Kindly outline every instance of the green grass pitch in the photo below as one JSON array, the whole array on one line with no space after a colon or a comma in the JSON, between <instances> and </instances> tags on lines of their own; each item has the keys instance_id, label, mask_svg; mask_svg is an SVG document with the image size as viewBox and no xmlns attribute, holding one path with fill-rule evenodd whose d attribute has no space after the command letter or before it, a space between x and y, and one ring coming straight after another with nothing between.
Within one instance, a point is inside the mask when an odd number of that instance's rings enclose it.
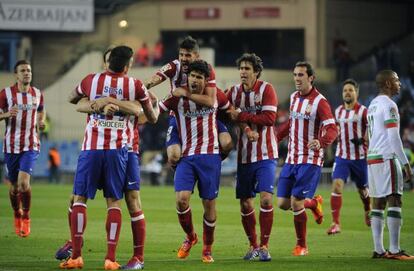
<instances>
[{"instance_id":1,"label":"green grass pitch","mask_svg":"<svg viewBox=\"0 0 414 271\"><path fill-rule=\"evenodd\" d=\"M275 208L274 223L270 242L271 262L246 262L241 259L249 246L241 225L238 203L234 197L234 190L230 187L222 187L217 204L218 216L213 253L215 263L208 265L201 262L201 243L195 246L187 260L176 260L176 252L184 237L178 222L175 210L175 195L172 187L155 187L143 186L142 191L142 199L147 225L147 235L145 251L145 270L209 270L213 271L236 270L363 270L414 270L414 262L404 262L388 260L374 260L370 258L373 248L370 229L364 225L362 205L356 191L349 185L344 194L342 214L342 233L335 236L327 236L326 230L330 223L329 190L325 188L319 188L318 192L324 196L325 220L322 225L316 225L310 212L308 212L308 243L310 255L306 257L292 257L290 253L295 244L295 238L292 214ZM67 203L72 188L68 185L56 185L34 184L32 188L32 234L25 240L14 235L12 212L8 197L8 186L1 184L0 189L0 270L58 270L58 262L53 258L57 248L62 245L69 235L67 223ZM100 194L96 199L88 203L88 217L83 254L85 263L84 270L102 270L106 248L105 218L106 210L103 198ZM401 239L401 247L414 254L414 193L406 192L403 199L403 216L404 220ZM117 260L123 265L132 254L132 240L128 213L124 207L122 231L117 252ZM202 237L202 208L197 193L191 201L196 232ZM385 233L385 245L388 245L387 227Z\"/></svg>"}]
</instances>

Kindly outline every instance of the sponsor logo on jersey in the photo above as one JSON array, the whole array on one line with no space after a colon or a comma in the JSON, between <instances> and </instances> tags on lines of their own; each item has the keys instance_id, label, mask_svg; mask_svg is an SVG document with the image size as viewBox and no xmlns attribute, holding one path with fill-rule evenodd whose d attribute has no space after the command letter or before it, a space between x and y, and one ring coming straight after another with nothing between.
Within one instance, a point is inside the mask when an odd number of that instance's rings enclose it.
<instances>
[{"instance_id":1,"label":"sponsor logo on jersey","mask_svg":"<svg viewBox=\"0 0 414 271\"><path fill-rule=\"evenodd\" d=\"M125 121L115 120L96 119L92 119L90 122L90 126L96 128L102 128L119 129L124 129L126 126Z\"/></svg>"},{"instance_id":2,"label":"sponsor logo on jersey","mask_svg":"<svg viewBox=\"0 0 414 271\"><path fill-rule=\"evenodd\" d=\"M105 86L103 92L103 93L111 95L122 95L123 91L121 88L116 88L109 86Z\"/></svg>"},{"instance_id":3,"label":"sponsor logo on jersey","mask_svg":"<svg viewBox=\"0 0 414 271\"><path fill-rule=\"evenodd\" d=\"M160 72L163 73L164 73L169 70L173 68L172 67L169 63L160 68Z\"/></svg>"},{"instance_id":4,"label":"sponsor logo on jersey","mask_svg":"<svg viewBox=\"0 0 414 271\"><path fill-rule=\"evenodd\" d=\"M183 115L186 117L195 117L207 115L214 113L216 110L216 108L211 108L203 107L202 109L198 110L191 111L189 110L184 112Z\"/></svg>"}]
</instances>

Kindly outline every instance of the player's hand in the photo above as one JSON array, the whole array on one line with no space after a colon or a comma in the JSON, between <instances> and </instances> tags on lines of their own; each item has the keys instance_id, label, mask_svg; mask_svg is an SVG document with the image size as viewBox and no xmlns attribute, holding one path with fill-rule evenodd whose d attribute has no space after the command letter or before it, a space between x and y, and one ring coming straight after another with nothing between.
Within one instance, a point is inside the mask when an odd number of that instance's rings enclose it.
<instances>
[{"instance_id":1,"label":"player's hand","mask_svg":"<svg viewBox=\"0 0 414 271\"><path fill-rule=\"evenodd\" d=\"M42 131L45 129L45 122L43 121L39 121L38 124L39 130Z\"/></svg>"},{"instance_id":2,"label":"player's hand","mask_svg":"<svg viewBox=\"0 0 414 271\"><path fill-rule=\"evenodd\" d=\"M412 169L409 163L408 163L404 165L403 171L404 179L406 182L410 182L413 175Z\"/></svg>"},{"instance_id":3,"label":"player's hand","mask_svg":"<svg viewBox=\"0 0 414 271\"><path fill-rule=\"evenodd\" d=\"M248 139L249 142L254 142L258 140L259 136L258 132L252 130L248 130L250 131L247 131L246 135Z\"/></svg>"},{"instance_id":4,"label":"player's hand","mask_svg":"<svg viewBox=\"0 0 414 271\"><path fill-rule=\"evenodd\" d=\"M151 102L153 108L158 107L158 99L156 95L151 91L148 91L148 92Z\"/></svg>"},{"instance_id":5,"label":"player's hand","mask_svg":"<svg viewBox=\"0 0 414 271\"><path fill-rule=\"evenodd\" d=\"M94 112L101 112L105 106L109 103L109 101L108 97L102 97L102 98L95 99L91 105L92 110L94 110Z\"/></svg>"},{"instance_id":6,"label":"player's hand","mask_svg":"<svg viewBox=\"0 0 414 271\"><path fill-rule=\"evenodd\" d=\"M104 115L109 116L113 116L118 110L119 112L119 107L117 105L111 104L107 104L103 109L103 111Z\"/></svg>"},{"instance_id":7,"label":"player's hand","mask_svg":"<svg viewBox=\"0 0 414 271\"><path fill-rule=\"evenodd\" d=\"M9 111L9 117L16 117L18 112L17 106L15 105L11 107Z\"/></svg>"},{"instance_id":8,"label":"player's hand","mask_svg":"<svg viewBox=\"0 0 414 271\"><path fill-rule=\"evenodd\" d=\"M307 147L315 151L319 150L321 147L321 145L318 139L314 139L310 141L307 146L309 146Z\"/></svg>"},{"instance_id":9,"label":"player's hand","mask_svg":"<svg viewBox=\"0 0 414 271\"><path fill-rule=\"evenodd\" d=\"M185 89L180 87L180 88L175 89L172 93L173 96L178 97L188 97L192 94L187 90Z\"/></svg>"},{"instance_id":10,"label":"player's hand","mask_svg":"<svg viewBox=\"0 0 414 271\"><path fill-rule=\"evenodd\" d=\"M240 110L236 110L235 108L231 108L226 111L226 112L229 116L232 121L237 121L238 117L240 113Z\"/></svg>"},{"instance_id":11,"label":"player's hand","mask_svg":"<svg viewBox=\"0 0 414 271\"><path fill-rule=\"evenodd\" d=\"M349 141L351 142L357 146L359 146L363 144L364 142L364 138L354 138Z\"/></svg>"}]
</instances>

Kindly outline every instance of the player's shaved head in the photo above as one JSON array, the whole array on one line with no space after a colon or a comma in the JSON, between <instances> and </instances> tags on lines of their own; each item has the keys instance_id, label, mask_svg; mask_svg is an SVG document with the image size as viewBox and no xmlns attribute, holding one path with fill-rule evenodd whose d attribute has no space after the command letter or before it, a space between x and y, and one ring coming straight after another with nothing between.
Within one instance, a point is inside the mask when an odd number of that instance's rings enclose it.
<instances>
[{"instance_id":1,"label":"player's shaved head","mask_svg":"<svg viewBox=\"0 0 414 271\"><path fill-rule=\"evenodd\" d=\"M376 84L379 90L386 88L386 82L391 80L394 75L397 73L391 70L383 70L379 72L376 77Z\"/></svg>"}]
</instances>

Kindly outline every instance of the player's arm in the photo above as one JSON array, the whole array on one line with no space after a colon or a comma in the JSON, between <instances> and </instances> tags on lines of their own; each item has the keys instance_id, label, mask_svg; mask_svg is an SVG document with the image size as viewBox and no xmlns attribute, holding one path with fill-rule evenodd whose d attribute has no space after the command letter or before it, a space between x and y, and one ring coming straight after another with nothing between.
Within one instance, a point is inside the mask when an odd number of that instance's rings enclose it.
<instances>
[{"instance_id":1,"label":"player's arm","mask_svg":"<svg viewBox=\"0 0 414 271\"><path fill-rule=\"evenodd\" d=\"M413 174L411 167L407 158L404 152L402 142L399 133L399 122L398 109L393 106L385 110L384 124L386 128L390 146L389 146L398 159L404 166L405 180L410 180Z\"/></svg>"},{"instance_id":2,"label":"player's arm","mask_svg":"<svg viewBox=\"0 0 414 271\"><path fill-rule=\"evenodd\" d=\"M77 104L84 96L85 98L85 96L79 93L77 89L75 89L71 91L68 97L68 102L73 104Z\"/></svg>"},{"instance_id":3,"label":"player's arm","mask_svg":"<svg viewBox=\"0 0 414 271\"><path fill-rule=\"evenodd\" d=\"M238 122L244 122L258 125L263 126L273 126L276 120L277 114L276 115L277 109L277 98L275 90L269 85L267 86L263 94L262 102L262 110L255 114L247 112L242 112L238 110L229 111L231 119Z\"/></svg>"},{"instance_id":4,"label":"player's arm","mask_svg":"<svg viewBox=\"0 0 414 271\"><path fill-rule=\"evenodd\" d=\"M15 117L17 115L18 111L17 106L12 106L9 110L8 107L7 98L4 90L3 89L0 93L0 121L11 117Z\"/></svg>"},{"instance_id":5,"label":"player's arm","mask_svg":"<svg viewBox=\"0 0 414 271\"><path fill-rule=\"evenodd\" d=\"M128 115L133 115L139 118L140 112L142 112L142 107L139 101L133 101L119 100L112 97L107 97L108 99L108 103L113 104L119 107L119 111L120 111Z\"/></svg>"},{"instance_id":6,"label":"player's arm","mask_svg":"<svg viewBox=\"0 0 414 271\"><path fill-rule=\"evenodd\" d=\"M155 94L154 94L150 91L148 91L148 93L150 97L152 105L152 107L154 111L158 116L159 114L158 99ZM148 122L147 118L142 108L143 107L140 107L140 111L138 117L138 124L140 125L144 124Z\"/></svg>"},{"instance_id":7,"label":"player's arm","mask_svg":"<svg viewBox=\"0 0 414 271\"><path fill-rule=\"evenodd\" d=\"M150 78L146 80L145 79L144 85L145 85L147 89L151 89L153 87L158 85L163 82L166 78L165 78L161 76L157 73L158 74L155 74Z\"/></svg>"},{"instance_id":8,"label":"player's arm","mask_svg":"<svg viewBox=\"0 0 414 271\"><path fill-rule=\"evenodd\" d=\"M255 131L251 129L251 127L246 123L238 123L238 125L242 132L245 133L247 138L249 142L253 142L258 140L259 136L258 132Z\"/></svg>"},{"instance_id":9,"label":"player's arm","mask_svg":"<svg viewBox=\"0 0 414 271\"><path fill-rule=\"evenodd\" d=\"M173 96L178 97L186 97L192 101L200 105L202 105L208 107L213 107L215 103L216 99L216 93L217 91L215 87L206 87L205 89L205 93L203 94L198 94L192 93L188 90L180 87L178 88L177 88L172 92Z\"/></svg>"},{"instance_id":10,"label":"player's arm","mask_svg":"<svg viewBox=\"0 0 414 271\"><path fill-rule=\"evenodd\" d=\"M330 145L334 142L338 135L338 130L336 125L335 120L332 114L330 106L326 99L321 99L318 105L317 113L317 117L321 120L321 130L317 139L315 139L309 142L308 147L312 149L317 150L320 148L324 148Z\"/></svg>"},{"instance_id":11,"label":"player's arm","mask_svg":"<svg viewBox=\"0 0 414 271\"><path fill-rule=\"evenodd\" d=\"M284 138L288 136L289 132L290 122L290 118L289 120L284 122L278 126L276 127L277 137L277 142L279 142L283 140Z\"/></svg>"}]
</instances>

